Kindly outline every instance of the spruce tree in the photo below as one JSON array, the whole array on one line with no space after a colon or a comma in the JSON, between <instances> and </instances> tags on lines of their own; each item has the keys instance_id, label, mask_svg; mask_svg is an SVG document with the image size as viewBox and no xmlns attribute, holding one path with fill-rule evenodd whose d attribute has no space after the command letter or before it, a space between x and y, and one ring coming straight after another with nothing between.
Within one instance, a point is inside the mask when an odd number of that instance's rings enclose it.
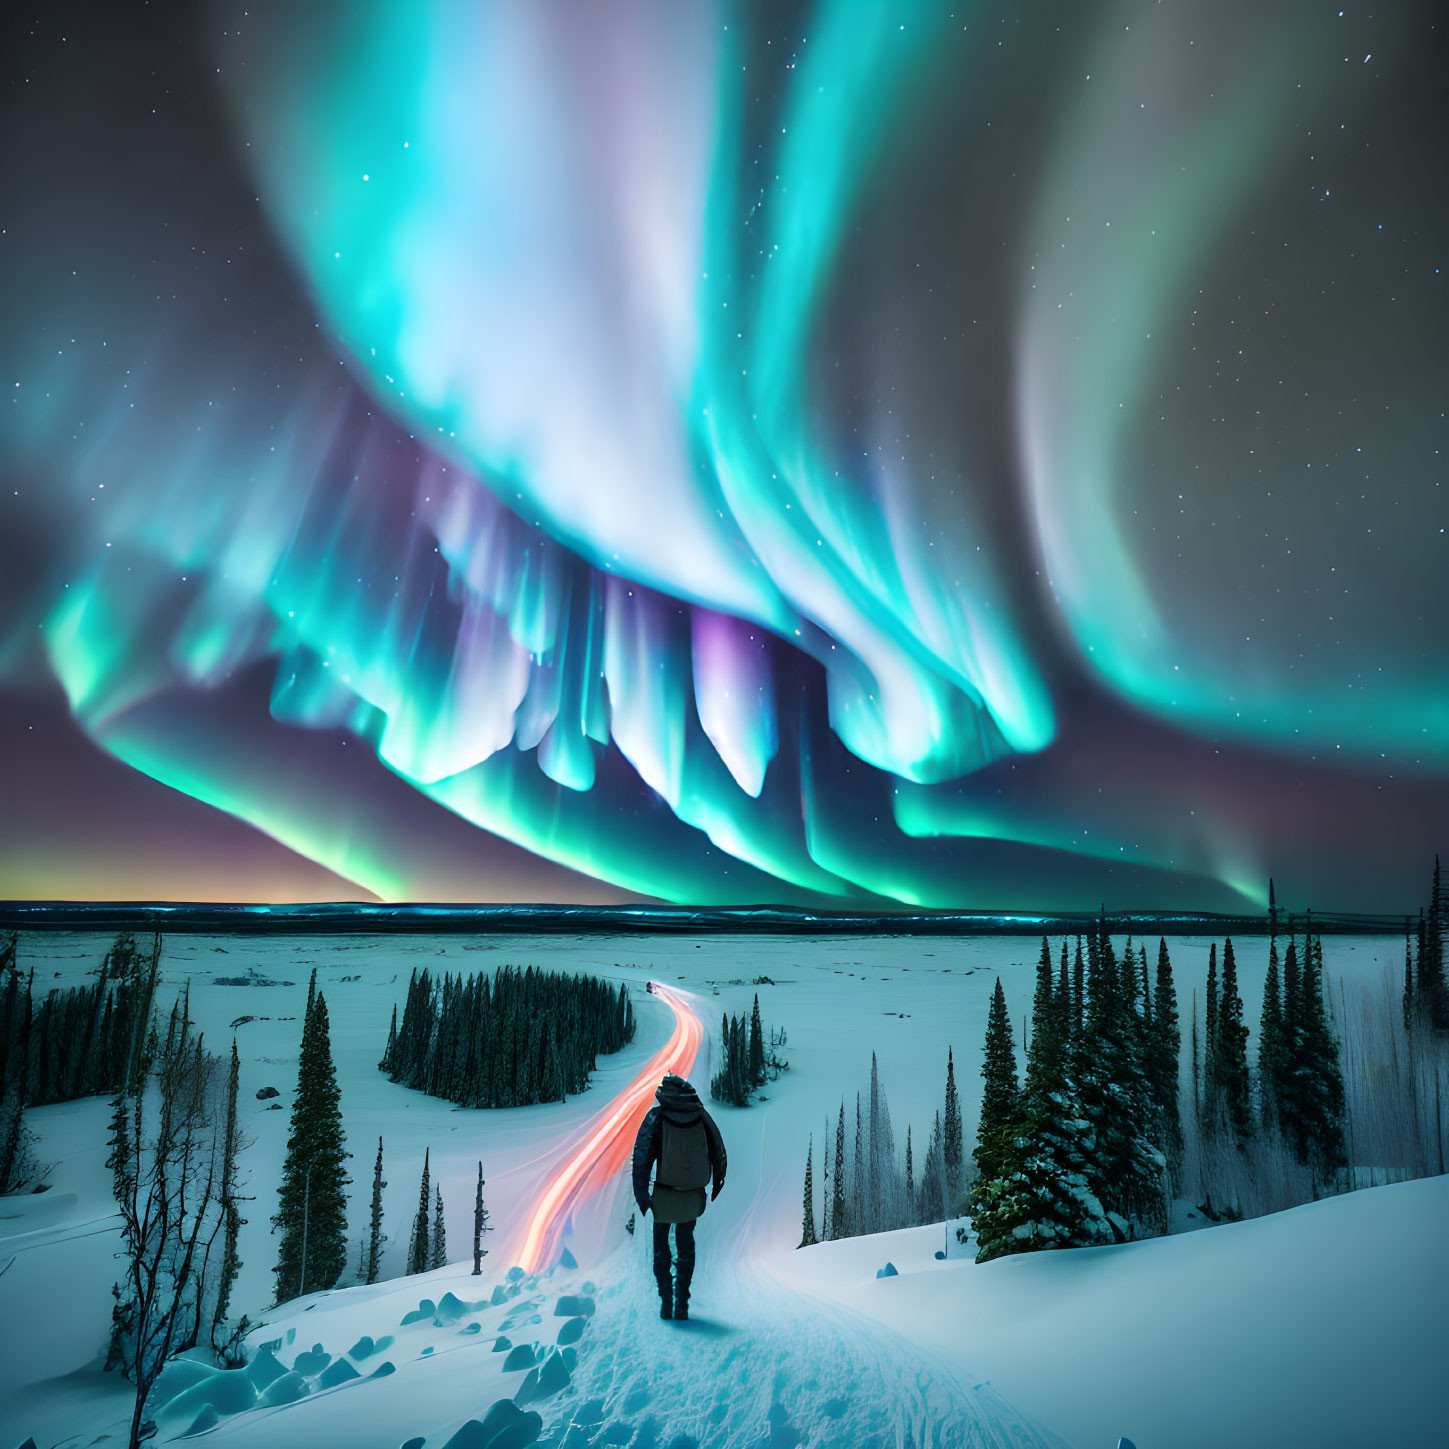
<instances>
[{"instance_id":1,"label":"spruce tree","mask_svg":"<svg viewBox=\"0 0 1449 1449\"><path fill-rule=\"evenodd\" d=\"M964 1176L964 1134L961 1105L955 1079L952 1049L948 1046L948 1056L943 1123L943 1165L949 1212L954 1213L959 1209Z\"/></svg>"},{"instance_id":2,"label":"spruce tree","mask_svg":"<svg viewBox=\"0 0 1449 1449\"><path fill-rule=\"evenodd\" d=\"M1061 1086L1066 1065L1064 1019L1069 1013L1069 1004L1058 1001L1048 940L1044 935L1037 967L1033 1007L1034 1026L1027 1055L1024 1100L1029 1105L1036 1099L1057 1091Z\"/></svg>"},{"instance_id":3,"label":"spruce tree","mask_svg":"<svg viewBox=\"0 0 1449 1449\"><path fill-rule=\"evenodd\" d=\"M844 1101L842 1097L836 1131L834 1161L834 1176L831 1195L831 1225L833 1237L838 1239L850 1236L854 1229L848 1217L845 1171L845 1124Z\"/></svg>"},{"instance_id":4,"label":"spruce tree","mask_svg":"<svg viewBox=\"0 0 1449 1449\"><path fill-rule=\"evenodd\" d=\"M1035 983L1031 1013L1031 1030L1036 1031L1045 1014L1049 1013L1054 994L1054 983L1049 942L1045 933L1042 938L1035 976ZM1030 1036L1025 1034L1024 1050L1030 1050Z\"/></svg>"},{"instance_id":5,"label":"spruce tree","mask_svg":"<svg viewBox=\"0 0 1449 1449\"><path fill-rule=\"evenodd\" d=\"M1088 1014L1074 1062L1081 1117L1088 1126L1082 1134L1087 1183L1102 1205L1116 1234L1123 1239L1160 1233L1166 1225L1167 1157L1153 1140L1154 1113L1147 1085L1140 1023L1132 1003L1135 988L1125 978L1137 972L1127 957L1119 969L1104 921L1098 928Z\"/></svg>"},{"instance_id":6,"label":"spruce tree","mask_svg":"<svg viewBox=\"0 0 1449 1449\"><path fill-rule=\"evenodd\" d=\"M416 1213L409 1247L407 1273L413 1275L427 1271L431 1256L429 1240L430 1180L429 1149L425 1149L425 1156L420 1183L419 1205Z\"/></svg>"},{"instance_id":7,"label":"spruce tree","mask_svg":"<svg viewBox=\"0 0 1449 1449\"><path fill-rule=\"evenodd\" d=\"M1195 986L1191 998L1190 1070L1193 1093L1193 1107L1195 1119L1201 1122L1203 1114L1201 1096L1202 1072L1199 1045L1198 1015Z\"/></svg>"},{"instance_id":8,"label":"spruce tree","mask_svg":"<svg viewBox=\"0 0 1449 1449\"><path fill-rule=\"evenodd\" d=\"M919 1220L916 1210L911 1129L908 1123L907 1130L905 1156L905 1192L908 1221L907 1225L914 1225Z\"/></svg>"},{"instance_id":9,"label":"spruce tree","mask_svg":"<svg viewBox=\"0 0 1449 1449\"><path fill-rule=\"evenodd\" d=\"M1300 976L1297 951L1296 936L1290 934L1289 944L1285 953L1283 965L1283 1028L1286 1039L1291 1040L1297 1029L1301 1003L1300 994Z\"/></svg>"},{"instance_id":10,"label":"spruce tree","mask_svg":"<svg viewBox=\"0 0 1449 1449\"><path fill-rule=\"evenodd\" d=\"M1175 1184L1179 1181L1184 1147L1179 1101L1179 1068L1181 1037L1176 993L1168 949L1164 938L1160 938L1148 1056L1149 1093L1159 1119L1158 1139L1167 1158L1170 1173Z\"/></svg>"},{"instance_id":11,"label":"spruce tree","mask_svg":"<svg viewBox=\"0 0 1449 1449\"><path fill-rule=\"evenodd\" d=\"M1217 1085L1226 1111L1227 1119L1239 1147L1243 1149L1252 1131L1252 1118L1246 1046L1248 1031L1243 1019L1243 1005L1237 986L1235 955L1232 941L1229 937L1224 943L1221 984L1218 1004L1214 1055Z\"/></svg>"},{"instance_id":12,"label":"spruce tree","mask_svg":"<svg viewBox=\"0 0 1449 1449\"><path fill-rule=\"evenodd\" d=\"M888 1180L891 1169L887 1147L888 1130L883 1115L877 1057L873 1050L871 1060L866 1156L868 1171L866 1194L869 1226L867 1231L877 1232L888 1226L887 1213L889 1206L890 1184Z\"/></svg>"},{"instance_id":13,"label":"spruce tree","mask_svg":"<svg viewBox=\"0 0 1449 1449\"><path fill-rule=\"evenodd\" d=\"M347 1236L345 1187L350 1181L345 1172L346 1151L335 1068L331 1056L328 1014L324 995L317 992L307 1014L278 1210L272 1221L280 1236L278 1261L275 1270L278 1304L305 1292L333 1287L346 1265Z\"/></svg>"},{"instance_id":14,"label":"spruce tree","mask_svg":"<svg viewBox=\"0 0 1449 1449\"><path fill-rule=\"evenodd\" d=\"M429 1245L429 1257L428 1266L430 1270L446 1266L447 1258L444 1211L440 1184L434 1184L435 1209L432 1233Z\"/></svg>"},{"instance_id":15,"label":"spruce tree","mask_svg":"<svg viewBox=\"0 0 1449 1449\"><path fill-rule=\"evenodd\" d=\"M1037 1025L1029 1044L1025 1087L1019 1098L1020 1119L1003 1133L1007 1148L996 1176L979 1186L974 1221L980 1262L1008 1253L1113 1241L1114 1236L1101 1203L1087 1178L1088 1155L1095 1141L1091 1124L1084 1118L1075 1079L1078 1068L1075 1040L1069 1033L1074 1008L1069 989L1058 992L1045 942L1038 968L1035 1014ZM1093 979L1100 989L1104 979L1101 943L1096 946ZM1131 989L1122 990L1124 1013L1133 1014ZM1129 951L1130 970L1135 976L1136 964Z\"/></svg>"},{"instance_id":16,"label":"spruce tree","mask_svg":"<svg viewBox=\"0 0 1449 1449\"><path fill-rule=\"evenodd\" d=\"M1068 964L1068 946L1064 938L1062 946L1056 996L1058 1007L1058 1024L1064 1041L1068 1041L1076 1029L1071 985Z\"/></svg>"},{"instance_id":17,"label":"spruce tree","mask_svg":"<svg viewBox=\"0 0 1449 1449\"><path fill-rule=\"evenodd\" d=\"M764 1084L766 1077L766 1069L763 1030L758 995L755 992L749 1031L748 1056L748 1073L751 1084L757 1087Z\"/></svg>"},{"instance_id":18,"label":"spruce tree","mask_svg":"<svg viewBox=\"0 0 1449 1449\"><path fill-rule=\"evenodd\" d=\"M814 1195L813 1182L813 1135L807 1146L807 1161L803 1188L802 1237L799 1247L811 1246L817 1242L813 1202Z\"/></svg>"},{"instance_id":19,"label":"spruce tree","mask_svg":"<svg viewBox=\"0 0 1449 1449\"><path fill-rule=\"evenodd\" d=\"M1204 1043L1205 1061L1205 1073L1212 1077L1216 1071L1215 1057L1218 1014L1217 949L1214 941L1210 947L1206 994Z\"/></svg>"},{"instance_id":20,"label":"spruce tree","mask_svg":"<svg viewBox=\"0 0 1449 1449\"><path fill-rule=\"evenodd\" d=\"M1276 940L1270 943L1269 963L1265 978L1257 1063L1259 1110L1261 1126L1267 1131L1277 1130L1279 1123L1278 1088L1283 1074L1285 1045L1279 959Z\"/></svg>"},{"instance_id":21,"label":"spruce tree","mask_svg":"<svg viewBox=\"0 0 1449 1449\"><path fill-rule=\"evenodd\" d=\"M387 1184L383 1176L383 1138L379 1137L372 1184L369 1229L363 1278L368 1285L378 1282L381 1271L382 1250L387 1238L383 1230L383 1190Z\"/></svg>"},{"instance_id":22,"label":"spruce tree","mask_svg":"<svg viewBox=\"0 0 1449 1449\"><path fill-rule=\"evenodd\" d=\"M990 1005L981 1073L984 1083L976 1146L973 1155L978 1171L978 1188L1001 1174L1011 1150L1011 1138L1021 1113L1014 1042L1003 990L998 976Z\"/></svg>"},{"instance_id":23,"label":"spruce tree","mask_svg":"<svg viewBox=\"0 0 1449 1449\"><path fill-rule=\"evenodd\" d=\"M858 1235L874 1231L873 1211L875 1200L869 1180L868 1163L865 1154L861 1095L857 1091L856 1106L856 1120L851 1180L852 1198L850 1215L853 1233Z\"/></svg>"},{"instance_id":24,"label":"spruce tree","mask_svg":"<svg viewBox=\"0 0 1449 1449\"><path fill-rule=\"evenodd\" d=\"M1012 1141L1009 1170L985 1186L973 1221L978 1248L976 1261L983 1262L1011 1253L1105 1244L1116 1238L1103 1206L1090 1185L1085 1147L1091 1146L1091 1127L1079 1114L1069 1081L1058 1090L1037 1097L1030 1123L1021 1125Z\"/></svg>"},{"instance_id":25,"label":"spruce tree","mask_svg":"<svg viewBox=\"0 0 1449 1449\"><path fill-rule=\"evenodd\" d=\"M393 1002L391 1020L388 1037L382 1058L379 1064L379 1069L386 1072L392 1072L397 1042L397 1004Z\"/></svg>"},{"instance_id":26,"label":"spruce tree","mask_svg":"<svg viewBox=\"0 0 1449 1449\"><path fill-rule=\"evenodd\" d=\"M1328 1184L1347 1163L1344 1136L1344 1092L1338 1049L1323 1000L1321 939L1305 932L1295 1029L1288 1045L1288 1094L1284 1106L1285 1128L1299 1160L1311 1166L1319 1184Z\"/></svg>"},{"instance_id":27,"label":"spruce tree","mask_svg":"<svg viewBox=\"0 0 1449 1449\"><path fill-rule=\"evenodd\" d=\"M487 1250L482 1247L482 1239L489 1229L489 1215L484 1202L483 1189L485 1185L481 1161L479 1161L475 1194L473 1245L474 1266L472 1271L474 1276L481 1275L481 1258L486 1255Z\"/></svg>"}]
</instances>

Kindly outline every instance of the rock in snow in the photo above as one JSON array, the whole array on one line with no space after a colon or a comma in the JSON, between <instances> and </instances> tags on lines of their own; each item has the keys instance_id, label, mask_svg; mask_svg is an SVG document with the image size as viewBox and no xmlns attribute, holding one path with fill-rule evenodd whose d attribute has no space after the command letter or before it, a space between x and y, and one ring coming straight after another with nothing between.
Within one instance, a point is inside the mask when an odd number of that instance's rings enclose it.
<instances>
[{"instance_id":1,"label":"rock in snow","mask_svg":"<svg viewBox=\"0 0 1449 1449\"><path fill-rule=\"evenodd\" d=\"M181 1437L190 1437L204 1433L215 1427L221 1419L214 1407L207 1405L199 1413Z\"/></svg>"},{"instance_id":2,"label":"rock in snow","mask_svg":"<svg viewBox=\"0 0 1449 1449\"><path fill-rule=\"evenodd\" d=\"M534 1368L536 1361L536 1352L532 1345L520 1344L512 1349L504 1361L503 1368L504 1372L510 1372Z\"/></svg>"},{"instance_id":3,"label":"rock in snow","mask_svg":"<svg viewBox=\"0 0 1449 1449\"><path fill-rule=\"evenodd\" d=\"M292 1403L311 1392L311 1386L302 1374L292 1371L283 1375L270 1384L257 1401L259 1406L274 1407Z\"/></svg>"},{"instance_id":4,"label":"rock in snow","mask_svg":"<svg viewBox=\"0 0 1449 1449\"><path fill-rule=\"evenodd\" d=\"M338 1359L322 1372L318 1379L319 1388L331 1388L348 1381L361 1377L356 1369L344 1359Z\"/></svg>"},{"instance_id":5,"label":"rock in snow","mask_svg":"<svg viewBox=\"0 0 1449 1449\"><path fill-rule=\"evenodd\" d=\"M313 1377L321 1373L331 1361L332 1355L324 1350L320 1343L314 1343L311 1350L299 1354L294 1362L294 1371L306 1377Z\"/></svg>"},{"instance_id":6,"label":"rock in snow","mask_svg":"<svg viewBox=\"0 0 1449 1449\"><path fill-rule=\"evenodd\" d=\"M523 1449L537 1440L543 1426L540 1414L522 1411L510 1400L499 1400L492 1405L482 1421L468 1420L447 1442L443 1449Z\"/></svg>"},{"instance_id":7,"label":"rock in snow","mask_svg":"<svg viewBox=\"0 0 1449 1449\"><path fill-rule=\"evenodd\" d=\"M556 1349L540 1368L531 1370L513 1399L515 1403L524 1404L548 1398L567 1387L571 1378L571 1368L564 1358Z\"/></svg>"}]
</instances>

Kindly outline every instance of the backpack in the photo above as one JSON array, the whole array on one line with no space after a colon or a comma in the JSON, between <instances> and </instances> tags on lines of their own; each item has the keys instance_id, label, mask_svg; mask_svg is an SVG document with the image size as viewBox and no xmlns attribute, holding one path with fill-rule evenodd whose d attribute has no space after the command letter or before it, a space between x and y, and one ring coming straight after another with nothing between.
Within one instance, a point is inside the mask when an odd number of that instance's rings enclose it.
<instances>
[{"instance_id":1,"label":"backpack","mask_svg":"<svg viewBox=\"0 0 1449 1449\"><path fill-rule=\"evenodd\" d=\"M707 1135L703 1120L684 1126L678 1125L661 1116L660 1152L656 1180L657 1184L681 1190L701 1189L709 1184L712 1172Z\"/></svg>"}]
</instances>

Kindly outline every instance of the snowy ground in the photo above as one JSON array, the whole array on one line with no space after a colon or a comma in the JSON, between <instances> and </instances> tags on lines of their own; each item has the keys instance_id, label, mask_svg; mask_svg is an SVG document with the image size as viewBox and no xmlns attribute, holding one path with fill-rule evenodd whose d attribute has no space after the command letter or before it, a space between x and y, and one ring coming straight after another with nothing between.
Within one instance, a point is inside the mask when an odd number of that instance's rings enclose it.
<instances>
[{"instance_id":1,"label":"snowy ground","mask_svg":"<svg viewBox=\"0 0 1449 1449\"><path fill-rule=\"evenodd\" d=\"M985 1264L933 1261L941 1230L924 1228L822 1245L779 1260L786 1284L866 1315L966 1371L968 1367L1076 1446L1111 1446L1125 1433L1142 1449L1220 1449L1224 1446L1424 1446L1445 1441L1449 1412L1443 1393L1445 1351L1449 1343L1449 1176L1363 1191L1207 1231L1115 1247L1022 1255ZM893 1262L900 1276L875 1279L882 1258Z\"/></svg>"},{"instance_id":2,"label":"snowy ground","mask_svg":"<svg viewBox=\"0 0 1449 1449\"><path fill-rule=\"evenodd\" d=\"M931 1229L796 1252L805 1139L865 1084L876 1049L900 1142L908 1121L921 1136L941 1095L946 1045L955 1047L970 1128L988 993L999 972L1019 1031L1037 948L1029 938L741 938L173 937L163 959L168 986L192 979L192 1012L219 1051L239 1017L251 1191L238 1304L267 1322L253 1342L279 1340L283 1365L320 1342L331 1360L311 1359L271 1397L310 1388L301 1401L222 1416L209 1438L269 1445L344 1443L393 1449L418 1436L434 1449L496 1400L517 1394L529 1371L496 1337L548 1349L573 1319L550 1376L568 1369L569 1387L535 1402L545 1438L621 1445L1044 1444L1111 1447L1120 1433L1152 1446L1423 1443L1425 1417L1441 1403L1421 1350L1449 1332L1426 1298L1449 1190L1445 1180L1383 1189L1252 1223L1123 1248L975 1264L930 1258L942 1235ZM627 1192L596 1198L563 1241L581 1265L522 1282L504 1303L400 1323L423 1297L473 1306L499 1290L540 1185L564 1149L670 1036L674 1016L641 987L650 976L680 985L712 1029L720 1011L745 1009L757 988L767 1024L788 1028L791 1070L767 1088L764 1105L716 1111L731 1154L728 1186L702 1222L692 1325L659 1322L642 1238L626 1235ZM87 1101L30 1113L53 1173L48 1194L0 1201L0 1368L0 1440L89 1443L126 1413L124 1387L98 1373L114 1269L102 1103ZM458 1110L389 1084L376 1069L390 1012L414 966L484 969L508 962L597 972L638 985L639 1038L601 1068L590 1091L561 1105L485 1113ZM353 1167L354 1218L360 1228L377 1134L385 1137L390 1272L401 1264L425 1144L444 1192L452 1257L467 1255L475 1163L482 1158L497 1236L481 1279L462 1268L323 1296L267 1315L273 1250L267 1222L284 1141L308 971L314 963L328 1000ZM39 986L76 980L99 961L104 940L58 934L21 942ZM1328 973L1368 979L1399 968L1397 941L1327 938ZM1207 940L1170 940L1184 1010L1206 971ZM1239 942L1247 1020L1255 1023L1267 947ZM395 1344L334 1366L364 1334ZM591 1298L592 1314L553 1316L557 1298ZM373 1374L385 1362L396 1372L322 1387L323 1374ZM251 974L282 985L223 986L213 979ZM187 1430L185 1404L165 1421L167 1436ZM281 1089L280 1112L254 1097L267 1084ZM888 1256L902 1277L874 1279Z\"/></svg>"}]
</instances>

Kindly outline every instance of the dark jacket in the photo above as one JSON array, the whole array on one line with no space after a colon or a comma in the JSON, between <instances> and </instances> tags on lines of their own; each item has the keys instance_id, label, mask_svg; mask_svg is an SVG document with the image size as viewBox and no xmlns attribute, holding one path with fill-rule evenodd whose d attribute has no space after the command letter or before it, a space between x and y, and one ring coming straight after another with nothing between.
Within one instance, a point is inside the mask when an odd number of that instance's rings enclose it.
<instances>
[{"instance_id":1,"label":"dark jacket","mask_svg":"<svg viewBox=\"0 0 1449 1449\"><path fill-rule=\"evenodd\" d=\"M641 1215L650 1211L649 1182L651 1171L659 1159L661 1143L661 1120L664 1116L675 1125L689 1125L702 1120L705 1130L712 1175L711 1201L720 1193L725 1176L727 1159L723 1140L713 1119L703 1106L694 1088L685 1080L670 1074L664 1078L656 1092L657 1105L649 1110L642 1122L635 1144L632 1163L633 1193Z\"/></svg>"}]
</instances>

